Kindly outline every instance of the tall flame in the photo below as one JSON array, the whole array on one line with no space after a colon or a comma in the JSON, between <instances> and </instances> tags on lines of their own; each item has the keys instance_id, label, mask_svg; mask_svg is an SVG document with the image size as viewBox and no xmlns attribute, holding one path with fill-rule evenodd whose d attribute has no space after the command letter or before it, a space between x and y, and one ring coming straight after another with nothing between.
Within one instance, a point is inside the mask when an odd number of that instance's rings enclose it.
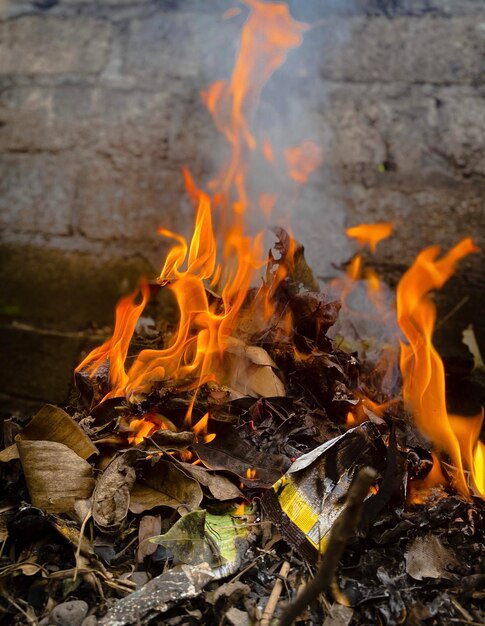
<instances>
[{"instance_id":1,"label":"tall flame","mask_svg":"<svg viewBox=\"0 0 485 626\"><path fill-rule=\"evenodd\" d=\"M423 250L417 257L410 269L404 274L397 288L397 312L398 322L408 342L401 342L400 366L403 378L403 395L405 403L412 413L419 428L430 439L437 450L448 454L458 473L454 481L457 490L465 496L470 494L464 470L469 471L474 479L475 486L485 498L484 489L483 446L477 443L484 414L473 418L469 418L449 415L446 406L444 365L432 342L432 337L436 316L436 308L429 294L431 290L442 287L455 270L456 263L465 256L477 250L471 238L465 238L439 260L439 248L435 246Z\"/></svg>"},{"instance_id":2,"label":"tall flame","mask_svg":"<svg viewBox=\"0 0 485 626\"><path fill-rule=\"evenodd\" d=\"M142 301L136 305L137 291L119 302L113 337L86 357L75 371L86 370L91 376L108 364L111 389L105 398L148 391L156 380L177 380L187 388L194 388L216 377L222 368L222 359L227 339L232 332L236 318L244 302L255 270L263 266L261 234L251 238L245 234L244 214L249 204L246 188L248 155L256 146L256 140L251 131L251 122L263 87L273 72L283 63L289 50L299 45L306 26L293 20L285 3L266 3L259 0L244 0L250 11L242 30L240 47L231 80L215 82L202 96L218 128L228 140L231 154L228 163L210 185L211 195L197 188L188 171L184 171L187 192L197 211L194 231L190 244L181 236L162 228L158 233L175 240L158 279L160 285L168 285L176 299L180 313L179 325L168 348L161 350L142 350L126 372L125 363L129 344L139 317L147 301L148 287L141 285ZM212 223L214 207L218 208L219 231L222 237L221 250L223 264L217 263L218 247ZM210 304L204 283L216 289L220 297ZM265 197L262 204L268 213L272 199Z\"/></svg>"}]
</instances>

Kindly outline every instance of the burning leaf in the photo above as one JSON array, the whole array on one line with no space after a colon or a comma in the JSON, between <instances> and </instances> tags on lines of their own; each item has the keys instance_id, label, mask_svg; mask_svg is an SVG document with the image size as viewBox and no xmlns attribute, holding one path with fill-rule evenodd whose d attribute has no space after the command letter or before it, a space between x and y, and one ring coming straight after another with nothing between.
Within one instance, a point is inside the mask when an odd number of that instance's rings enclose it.
<instances>
[{"instance_id":1,"label":"burning leaf","mask_svg":"<svg viewBox=\"0 0 485 626\"><path fill-rule=\"evenodd\" d=\"M59 513L72 512L76 500L89 498L93 492L94 484L91 466L73 451L65 445L57 442L47 441L31 441L18 439L17 442L20 458L31 500L34 506L44 509L51 513Z\"/></svg>"},{"instance_id":2,"label":"burning leaf","mask_svg":"<svg viewBox=\"0 0 485 626\"><path fill-rule=\"evenodd\" d=\"M135 483L131 494L130 509L133 513L141 513L159 506L165 506L176 509L183 507L190 510L196 509L200 505L203 496L201 488L197 481L189 477L174 463L160 459L154 467L144 473L143 479Z\"/></svg>"},{"instance_id":3,"label":"burning leaf","mask_svg":"<svg viewBox=\"0 0 485 626\"><path fill-rule=\"evenodd\" d=\"M446 549L442 544L437 536L430 534L423 537L418 537L411 542L404 555L406 563L406 571L410 576L416 580L422 580L425 578L454 578L447 569L458 562L450 550Z\"/></svg>"},{"instance_id":4,"label":"burning leaf","mask_svg":"<svg viewBox=\"0 0 485 626\"><path fill-rule=\"evenodd\" d=\"M307 262L304 255L304 246L293 238L282 227L276 227L273 230L279 241L275 244L275 249L280 253L281 257L276 263L286 265L289 277L294 284L299 285L311 291L317 292L319 289L318 282Z\"/></svg>"},{"instance_id":5,"label":"burning leaf","mask_svg":"<svg viewBox=\"0 0 485 626\"><path fill-rule=\"evenodd\" d=\"M248 481L246 477L248 470L254 470L257 483L268 484L275 482L289 467L289 462L286 456L260 452L246 440L242 439L231 424L214 420L209 420L209 431L216 434L215 439L209 443L199 443L194 445L194 449L201 460L210 470L224 470L237 475L244 482Z\"/></svg>"},{"instance_id":6,"label":"burning leaf","mask_svg":"<svg viewBox=\"0 0 485 626\"><path fill-rule=\"evenodd\" d=\"M127 516L130 500L130 492L135 481L136 475L134 465L141 455L139 451L132 449L114 458L98 480L93 496L93 518L96 525L105 532L113 532L118 530Z\"/></svg>"},{"instance_id":7,"label":"burning leaf","mask_svg":"<svg viewBox=\"0 0 485 626\"><path fill-rule=\"evenodd\" d=\"M57 442L65 445L82 458L86 459L94 454L98 454L98 450L80 426L62 409L53 405L47 404L38 412L16 438L17 439L36 441L40 440Z\"/></svg>"}]
</instances>

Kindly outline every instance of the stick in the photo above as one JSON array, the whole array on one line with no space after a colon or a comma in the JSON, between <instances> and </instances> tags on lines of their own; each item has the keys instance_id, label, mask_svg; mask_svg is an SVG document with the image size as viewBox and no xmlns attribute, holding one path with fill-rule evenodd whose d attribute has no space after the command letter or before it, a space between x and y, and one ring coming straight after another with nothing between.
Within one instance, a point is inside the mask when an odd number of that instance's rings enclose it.
<instances>
[{"instance_id":1,"label":"stick","mask_svg":"<svg viewBox=\"0 0 485 626\"><path fill-rule=\"evenodd\" d=\"M345 506L342 512L334 523L330 532L328 543L315 577L308 582L293 602L286 607L280 620L279 626L290 626L303 610L324 591L330 588L338 565L347 543L354 535L359 520L363 502L368 493L370 487L377 475L376 471L371 468L367 467L362 469L354 480L349 490Z\"/></svg>"},{"instance_id":2,"label":"stick","mask_svg":"<svg viewBox=\"0 0 485 626\"><path fill-rule=\"evenodd\" d=\"M278 602L283 586L283 580L287 575L290 569L290 565L286 560L282 565L279 573L280 577L277 580L272 590L265 608L260 622L260 626L269 626Z\"/></svg>"}]
</instances>

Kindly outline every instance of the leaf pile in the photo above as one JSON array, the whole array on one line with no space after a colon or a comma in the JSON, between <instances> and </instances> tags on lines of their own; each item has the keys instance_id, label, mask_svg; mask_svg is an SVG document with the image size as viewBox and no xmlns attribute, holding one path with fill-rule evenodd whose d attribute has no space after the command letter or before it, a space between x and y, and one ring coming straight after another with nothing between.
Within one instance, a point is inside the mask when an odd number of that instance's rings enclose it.
<instances>
[{"instance_id":1,"label":"leaf pile","mask_svg":"<svg viewBox=\"0 0 485 626\"><path fill-rule=\"evenodd\" d=\"M317 282L305 261L303 248L278 228L277 259L270 254L267 279L284 264L286 274L273 295L274 313L264 327L246 315L227 348L226 377L222 384L204 384L195 394L170 381L160 381L146 395L100 401L108 389L109 362L93 379L82 372L75 376L79 394L65 410L48 404L28 420L7 419L3 425L3 449L0 453L0 624L95 625L113 626L158 623L178 625L223 623L244 626L259 623L284 561L287 565L282 600L291 599L313 570L314 559L286 533L287 523L272 524L260 504L298 459L346 432L345 417L350 410L363 415L374 439L365 460L380 471L375 491L365 502L359 537L349 548L340 567L337 598L349 606L322 600L301 616L301 623L333 625L361 624L479 623L484 617L479 586L484 581L483 502L468 502L441 491L426 507L406 505L408 482L429 473L432 463L427 444L418 437L398 402L380 418L361 403L364 378L356 355L339 350L326 333L338 318L340 304L319 292ZM317 480L322 494L330 490L336 511L346 497L342 476L352 476L362 441L352 435L326 447L324 463L316 454L317 470L301 475L300 480ZM148 335L135 338L134 349L164 340L150 327ZM193 424L203 424L196 435L185 419L190 407ZM281 321L290 315L291 331ZM139 437L139 426L149 427Z\"/></svg>"}]
</instances>

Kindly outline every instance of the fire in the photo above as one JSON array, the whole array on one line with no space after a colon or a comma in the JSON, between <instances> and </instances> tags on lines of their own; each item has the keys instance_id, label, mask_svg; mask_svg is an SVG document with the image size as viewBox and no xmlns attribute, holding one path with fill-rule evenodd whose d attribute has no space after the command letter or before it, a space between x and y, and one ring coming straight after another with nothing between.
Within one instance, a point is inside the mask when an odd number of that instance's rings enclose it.
<instances>
[{"instance_id":1,"label":"fire","mask_svg":"<svg viewBox=\"0 0 485 626\"><path fill-rule=\"evenodd\" d=\"M484 497L483 445L477 445L483 414L474 419L449 415L446 408L445 387L445 375L443 363L431 341L436 317L436 308L428 293L432 290L441 287L455 271L456 263L465 256L477 250L471 239L466 237L443 257L438 260L439 248L435 246L423 250L417 257L411 268L404 274L397 288L397 311L398 323L408 342L401 342L400 366L403 379L403 398L421 431L431 439L436 450L447 453L458 472L454 480L456 489L466 497L470 494L464 470L470 471L476 487Z\"/></svg>"},{"instance_id":2,"label":"fire","mask_svg":"<svg viewBox=\"0 0 485 626\"><path fill-rule=\"evenodd\" d=\"M261 233L249 236L244 218L249 209L260 210L268 218L278 198L277 194L262 192L255 201L248 194L246 183L251 153L257 149L269 163L274 163L275 156L268 138L259 144L252 130L252 122L263 87L271 75L284 61L289 51L299 45L307 26L292 19L286 3L244 0L250 12L242 30L240 46L233 73L229 81L216 81L201 95L217 128L226 138L229 148L226 164L204 190L197 187L187 168L183 171L187 193L196 211L194 230L190 241L164 228L159 228L159 234L174 241L157 280L160 285L172 291L180 313L178 325L165 349L142 350L127 367L128 350L138 320L149 298L149 286L142 281L139 288L118 302L113 336L89 354L76 369L96 378L108 373L109 388L103 399L120 396L130 399L150 391L156 382L165 381L184 390L196 390L204 383L224 380L224 352L241 315L252 281L264 265ZM458 260L476 249L470 239L465 239L439 261L437 247L425 249L400 281L397 292L397 318L407 343L401 342L400 366L403 378L403 396L419 427L431 440L437 453L446 453L457 470L454 485L465 496L470 495L465 471L471 475L476 489L485 497L485 446L477 441L484 414L471 418L448 415L446 408L443 364L431 341L436 313L428 292L442 286L452 274ZM364 283L370 310L359 310L365 326L373 318L381 327L389 325L389 337L395 335L379 278L371 268L365 267L361 255L356 255L342 278L331 286L346 305L357 285ZM290 237L284 262L268 264L266 278L252 305L266 323L275 312L273 300L278 287L292 269L296 243ZM313 141L305 141L301 145L288 148L284 154L288 176L299 183L305 183L322 162L321 149ZM384 222L347 228L346 234L375 253L378 243L393 233L393 224ZM131 422L129 441L136 445L161 428L168 427L161 418L146 414ZM380 415L394 400L374 403L362 393L360 404L346 416L349 427L366 419L366 409ZM375 370L380 376L382 390L386 396L386 377L393 367L393 352L382 350ZM207 432L209 414L205 415L192 427L200 441L210 442L216 436ZM444 480L436 453L434 466L427 483L441 484ZM290 332L291 316L289 312L278 324L283 332ZM191 425L195 395L187 413L186 426ZM245 477L255 479L255 471L249 468ZM224 17L229 18L237 14L237 10L229 10ZM208 286L216 296L208 298Z\"/></svg>"},{"instance_id":3,"label":"fire","mask_svg":"<svg viewBox=\"0 0 485 626\"><path fill-rule=\"evenodd\" d=\"M287 148L285 152L285 158L287 166L288 174L295 181L301 183L306 183L311 175L320 165L322 161L321 150L317 143L310 141L305 141L299 146Z\"/></svg>"},{"instance_id":4,"label":"fire","mask_svg":"<svg viewBox=\"0 0 485 626\"><path fill-rule=\"evenodd\" d=\"M368 245L373 253L376 253L377 244L390 236L393 230L393 224L389 222L380 222L382 223L364 224L346 229L346 235L351 238L355 239L361 246Z\"/></svg>"},{"instance_id":5,"label":"fire","mask_svg":"<svg viewBox=\"0 0 485 626\"><path fill-rule=\"evenodd\" d=\"M138 291L121 300L117 308L114 333L111 339L91 352L75 371L85 370L92 378L104 368L109 368L110 389L103 399L119 396L131 397L138 393L148 392L156 381L171 380L184 389L193 389L222 375L224 368L224 351L256 271L264 265L262 253L262 234L251 237L245 233L244 215L250 204L246 189L246 180L249 153L257 146L251 128L251 123L262 89L273 72L283 63L289 50L299 45L306 26L292 19L285 3L266 3L259 0L245 0L250 12L242 30L240 47L231 80L214 82L201 96L213 117L216 127L226 136L230 149L230 158L215 180L209 184L210 194L198 188L185 168L184 175L187 193L197 210L194 231L190 243L183 237L162 227L158 233L175 241L166 258L157 282L173 291L180 313L179 323L168 348L160 350L142 350L127 370L125 366L128 348L138 320L148 299L148 288L145 283L140 286L141 302L135 303ZM260 199L266 212L270 211L276 199L267 195ZM209 303L206 284L220 296ZM214 215L218 218L217 230L222 240L216 240L213 224ZM268 158L272 153L267 140L262 148ZM226 17L236 14L231 11Z\"/></svg>"}]
</instances>

